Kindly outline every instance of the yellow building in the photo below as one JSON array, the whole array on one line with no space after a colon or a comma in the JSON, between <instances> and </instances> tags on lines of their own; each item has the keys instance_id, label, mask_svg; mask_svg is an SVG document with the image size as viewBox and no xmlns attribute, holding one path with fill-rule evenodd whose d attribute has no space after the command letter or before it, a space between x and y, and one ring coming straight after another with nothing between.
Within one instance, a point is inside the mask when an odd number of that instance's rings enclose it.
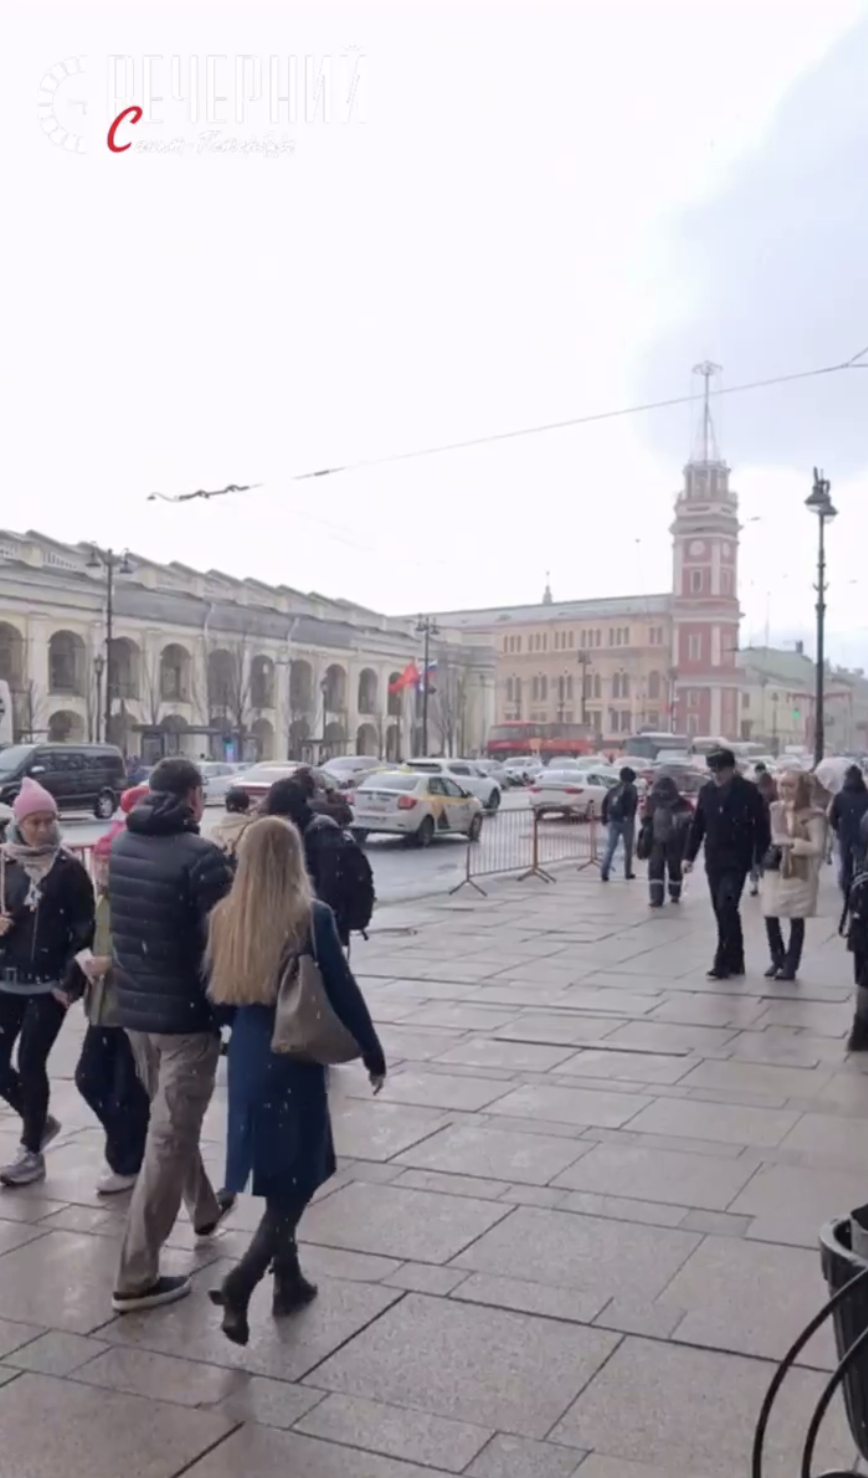
<instances>
[{"instance_id":1,"label":"yellow building","mask_svg":"<svg viewBox=\"0 0 868 1478\"><path fill-rule=\"evenodd\" d=\"M555 603L548 588L541 604L443 613L436 617L443 628L460 631L493 648L496 662L494 720L496 727L520 721L556 726L556 731L591 734L604 743L617 743L642 727L669 729L674 675L672 665L672 596L665 594Z\"/></svg>"}]
</instances>

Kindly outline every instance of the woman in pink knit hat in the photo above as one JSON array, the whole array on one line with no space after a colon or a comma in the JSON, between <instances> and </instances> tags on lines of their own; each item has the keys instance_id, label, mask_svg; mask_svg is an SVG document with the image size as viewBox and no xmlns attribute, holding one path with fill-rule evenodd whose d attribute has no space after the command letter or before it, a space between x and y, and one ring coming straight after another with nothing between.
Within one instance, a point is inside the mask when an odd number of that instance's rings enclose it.
<instances>
[{"instance_id":1,"label":"woman in pink knit hat","mask_svg":"<svg viewBox=\"0 0 868 1478\"><path fill-rule=\"evenodd\" d=\"M0 1094L22 1118L22 1141L14 1161L0 1169L0 1185L14 1188L45 1178L44 1148L60 1131L60 1124L48 1113L50 1089L46 1063L74 993L75 956L92 945L94 930L94 895L88 874L80 862L62 848L55 799L38 783L26 776L13 805L13 818L0 852ZM17 1070L10 1060L17 1040Z\"/></svg>"}]
</instances>

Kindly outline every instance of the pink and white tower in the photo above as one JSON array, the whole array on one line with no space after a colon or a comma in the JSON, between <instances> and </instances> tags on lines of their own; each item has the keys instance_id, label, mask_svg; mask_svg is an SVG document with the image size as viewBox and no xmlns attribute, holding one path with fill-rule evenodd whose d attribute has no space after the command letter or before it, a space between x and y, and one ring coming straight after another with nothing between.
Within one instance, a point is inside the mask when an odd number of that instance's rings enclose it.
<instances>
[{"instance_id":1,"label":"pink and white tower","mask_svg":"<svg viewBox=\"0 0 868 1478\"><path fill-rule=\"evenodd\" d=\"M707 361L695 367L694 372L703 382L702 413L692 457L684 469L684 488L676 497L673 536L672 666L670 688L672 695L671 727L676 733L739 738L740 671L737 663L740 614L737 589L739 532L738 498L729 485L730 469L719 454L710 406L712 384L721 368Z\"/></svg>"}]
</instances>

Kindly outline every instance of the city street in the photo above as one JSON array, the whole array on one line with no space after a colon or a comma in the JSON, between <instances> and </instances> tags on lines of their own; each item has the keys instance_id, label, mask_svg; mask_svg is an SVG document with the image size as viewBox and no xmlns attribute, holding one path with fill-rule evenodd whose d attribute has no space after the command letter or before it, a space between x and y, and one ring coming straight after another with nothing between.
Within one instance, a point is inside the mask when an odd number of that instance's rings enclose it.
<instances>
[{"instance_id":1,"label":"city street","mask_svg":"<svg viewBox=\"0 0 868 1478\"><path fill-rule=\"evenodd\" d=\"M368 840L366 849L373 868L378 901L385 904L414 900L435 892L447 892L460 882L465 873L467 842L464 838L439 837L425 850L407 847L400 838L375 837ZM516 811L529 812L528 793L522 789L504 792L500 814L485 819L481 849L488 851L501 844L505 827L501 825L501 816L508 817ZM65 838L70 844L84 846L93 844L110 826L91 817L71 815L63 818L62 825ZM221 807L213 806L207 809L202 830L206 833L222 813ZM522 850L513 842L514 858L507 858L516 869L526 865L527 846Z\"/></svg>"}]
</instances>

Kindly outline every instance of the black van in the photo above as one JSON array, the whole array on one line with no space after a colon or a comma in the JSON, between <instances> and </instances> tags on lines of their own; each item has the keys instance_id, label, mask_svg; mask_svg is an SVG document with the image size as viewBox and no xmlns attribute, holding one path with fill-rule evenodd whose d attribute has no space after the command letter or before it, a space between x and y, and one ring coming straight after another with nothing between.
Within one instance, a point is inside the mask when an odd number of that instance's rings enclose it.
<instances>
[{"instance_id":1,"label":"black van","mask_svg":"<svg viewBox=\"0 0 868 1478\"><path fill-rule=\"evenodd\" d=\"M112 744L46 743L12 744L0 749L0 803L11 805L19 791L24 777L28 776L39 782L55 799L60 811L92 809L99 819L108 819L115 813L121 793L128 785L125 763L121 750Z\"/></svg>"}]
</instances>

